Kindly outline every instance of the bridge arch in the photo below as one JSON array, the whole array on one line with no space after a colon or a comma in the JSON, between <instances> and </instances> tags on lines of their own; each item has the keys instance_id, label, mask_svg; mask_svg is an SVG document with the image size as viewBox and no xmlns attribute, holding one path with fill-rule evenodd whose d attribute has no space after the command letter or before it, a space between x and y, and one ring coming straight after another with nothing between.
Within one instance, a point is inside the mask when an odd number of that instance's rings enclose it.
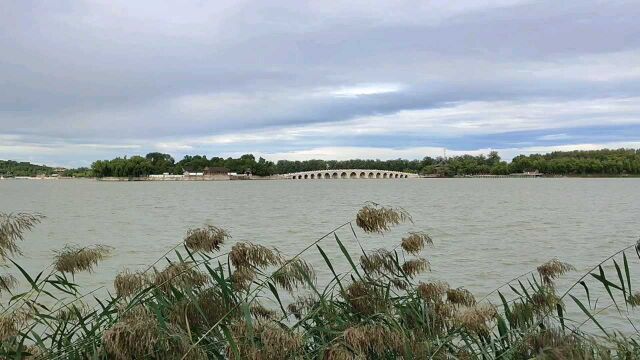
<instances>
[{"instance_id":1,"label":"bridge arch","mask_svg":"<svg viewBox=\"0 0 640 360\"><path fill-rule=\"evenodd\" d=\"M338 179L338 173L336 172L335 171L332 175L332 179Z\"/></svg>"},{"instance_id":2,"label":"bridge arch","mask_svg":"<svg viewBox=\"0 0 640 360\"><path fill-rule=\"evenodd\" d=\"M368 177L370 179L374 178L375 176L373 172L369 172Z\"/></svg>"},{"instance_id":3,"label":"bridge arch","mask_svg":"<svg viewBox=\"0 0 640 360\"><path fill-rule=\"evenodd\" d=\"M342 179L346 179L347 178L347 174L346 172L342 172L340 175L340 176Z\"/></svg>"},{"instance_id":4,"label":"bridge arch","mask_svg":"<svg viewBox=\"0 0 640 360\"><path fill-rule=\"evenodd\" d=\"M322 179L322 173L318 173L316 177L318 179Z\"/></svg>"},{"instance_id":5,"label":"bridge arch","mask_svg":"<svg viewBox=\"0 0 640 360\"><path fill-rule=\"evenodd\" d=\"M330 179L331 177L330 173L325 173L324 176L325 179Z\"/></svg>"},{"instance_id":6,"label":"bridge arch","mask_svg":"<svg viewBox=\"0 0 640 360\"><path fill-rule=\"evenodd\" d=\"M356 172L351 172L349 176L350 179L356 179L357 177L357 176Z\"/></svg>"},{"instance_id":7,"label":"bridge arch","mask_svg":"<svg viewBox=\"0 0 640 360\"><path fill-rule=\"evenodd\" d=\"M314 179L315 178L315 174L310 174L310 179Z\"/></svg>"},{"instance_id":8,"label":"bridge arch","mask_svg":"<svg viewBox=\"0 0 640 360\"><path fill-rule=\"evenodd\" d=\"M383 173L383 179L387 179L388 177L388 173Z\"/></svg>"},{"instance_id":9,"label":"bridge arch","mask_svg":"<svg viewBox=\"0 0 640 360\"><path fill-rule=\"evenodd\" d=\"M376 177L377 179L382 178L382 176L380 172L378 172L377 174L376 172Z\"/></svg>"}]
</instances>

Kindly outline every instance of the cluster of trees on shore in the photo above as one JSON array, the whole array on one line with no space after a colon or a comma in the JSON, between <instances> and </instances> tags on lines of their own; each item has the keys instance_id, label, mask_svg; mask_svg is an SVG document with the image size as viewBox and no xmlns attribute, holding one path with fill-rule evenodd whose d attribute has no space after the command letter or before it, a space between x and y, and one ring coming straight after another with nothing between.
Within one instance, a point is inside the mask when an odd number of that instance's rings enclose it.
<instances>
[{"instance_id":1,"label":"cluster of trees on shore","mask_svg":"<svg viewBox=\"0 0 640 360\"><path fill-rule=\"evenodd\" d=\"M43 165L36 165L29 162L20 162L9 160L0 160L0 175L7 176L28 176L45 175L49 175L53 174L54 170L53 168Z\"/></svg>"},{"instance_id":2,"label":"cluster of trees on shore","mask_svg":"<svg viewBox=\"0 0 640 360\"><path fill-rule=\"evenodd\" d=\"M90 168L68 169L61 175L65 176L84 177L90 176L103 177L138 177L162 173L181 174L185 171L200 172L209 167L223 167L232 172L243 173L248 171L255 175L265 176L305 171L340 169L371 169L407 172L441 176L445 177L484 174L503 175L531 171L537 171L550 175L587 176L603 175L605 176L640 175L640 149L602 149L604 150L554 152L546 154L520 155L516 157L509 163L501 159L497 152L491 152L487 155L465 155L449 157L425 157L420 160L397 159L393 160L371 160L357 159L340 161L336 160L319 160L315 159L300 161L280 160L276 162L268 161L261 157L257 159L251 153L236 158L208 157L204 155L186 155L181 161L176 161L171 155L157 152L150 153L145 156L118 157L111 160L100 160L93 163ZM0 175L9 176L22 176L51 175L55 169L42 165L36 165L25 162L5 161L0 160Z\"/></svg>"}]
</instances>

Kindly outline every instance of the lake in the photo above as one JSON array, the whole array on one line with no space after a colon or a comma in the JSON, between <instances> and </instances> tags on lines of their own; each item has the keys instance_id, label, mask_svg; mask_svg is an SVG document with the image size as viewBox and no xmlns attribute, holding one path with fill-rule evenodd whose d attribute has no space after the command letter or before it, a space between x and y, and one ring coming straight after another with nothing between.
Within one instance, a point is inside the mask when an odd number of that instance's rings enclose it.
<instances>
[{"instance_id":1,"label":"lake","mask_svg":"<svg viewBox=\"0 0 640 360\"><path fill-rule=\"evenodd\" d=\"M443 279L455 287L462 286L481 296L507 281L554 257L572 264L579 270L565 276L565 285L617 250L635 242L640 234L640 179L543 178L539 179L436 179L183 182L102 182L90 180L0 180L0 211L40 212L48 217L30 233L22 244L24 258L18 261L34 274L51 263L52 251L68 243L87 245L99 243L115 247L114 256L101 263L94 273L77 275L76 280L88 289L104 286L110 289L113 277L122 267L141 268L152 263L183 238L189 228L210 224L226 228L233 237L225 249L237 241L248 241L276 247L286 254L293 255L334 227L354 218L357 211L367 201L402 207L413 216L414 224L400 226L384 236L358 236L367 249L394 247L408 230L424 230L432 236L435 246L425 250L424 255L431 262L432 272L422 276L422 280ZM329 274L321 258L313 248L305 257L317 268L320 282L326 281ZM346 270L346 264L332 237L322 243L322 248ZM352 250L356 249L350 229L337 233ZM635 274L640 265L633 251L629 254ZM610 326L625 326L614 321Z\"/></svg>"}]
</instances>

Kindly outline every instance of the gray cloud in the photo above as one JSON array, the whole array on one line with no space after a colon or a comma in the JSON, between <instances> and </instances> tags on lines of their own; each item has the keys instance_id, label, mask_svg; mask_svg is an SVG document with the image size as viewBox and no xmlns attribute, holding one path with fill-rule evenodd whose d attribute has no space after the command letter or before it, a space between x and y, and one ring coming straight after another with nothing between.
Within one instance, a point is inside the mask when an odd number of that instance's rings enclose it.
<instances>
[{"instance_id":1,"label":"gray cloud","mask_svg":"<svg viewBox=\"0 0 640 360\"><path fill-rule=\"evenodd\" d=\"M396 2L315 2L185 1L179 6L147 1L114 1L105 3L89 1L8 1L0 12L0 136L0 158L8 156L7 147L13 146L15 156L29 153L34 142L55 150L80 144L101 144L104 154L120 154L121 148L147 150L155 144L178 144L190 139L269 131L325 123L350 125L357 118L450 107L452 103L517 101L524 102L550 101L557 103L616 98L634 98L639 95L640 63L640 8L632 1L504 1L486 2L468 1ZM247 150L274 151L277 145L248 139ZM603 116L602 124L616 124L616 111ZM71 152L60 157L58 161L81 161ZM320 146L331 143L326 137L308 140ZM595 125L577 122L566 125L571 128ZM550 134L571 134L553 127ZM8 135L20 137L8 142Z\"/></svg>"}]
</instances>

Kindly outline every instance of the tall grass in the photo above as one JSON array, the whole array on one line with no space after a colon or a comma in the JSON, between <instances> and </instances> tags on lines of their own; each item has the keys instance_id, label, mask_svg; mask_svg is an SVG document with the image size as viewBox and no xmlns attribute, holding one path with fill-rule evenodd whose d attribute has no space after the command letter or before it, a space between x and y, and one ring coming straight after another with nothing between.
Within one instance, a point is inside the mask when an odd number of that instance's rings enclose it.
<instances>
[{"instance_id":1,"label":"tall grass","mask_svg":"<svg viewBox=\"0 0 640 360\"><path fill-rule=\"evenodd\" d=\"M634 359L640 357L639 333L625 333L605 327L597 317L604 310L615 309L617 315L636 328L630 316L640 302L640 292L634 291L631 268L640 258L640 245L634 244L613 254L581 277L563 293L556 290L556 279L576 270L569 264L554 259L492 291L495 296L478 300L470 291L439 281L423 282L421 274L430 270L430 263L423 253L434 242L428 234L418 231L408 232L393 248L349 253L345 241L361 242L358 233L382 234L404 222L413 222L406 210L367 203L354 218L323 235L293 257L288 257L277 249L246 242L230 243L229 232L214 225L188 231L183 241L144 271L122 270L114 279L113 294L98 297L95 292L81 293L73 275L82 271L93 271L97 264L114 250L98 244L90 247L67 246L55 253L49 268L33 276L18 265L19 243L25 232L44 219L41 215L0 214L0 258L19 272L28 290L17 293L11 292L19 280L0 273L0 286L4 293L0 319L0 355L7 358L86 359L442 359ZM332 277L326 284L317 284L316 271L302 256L321 257ZM329 245L339 249L343 259L330 258L324 249ZM584 319L567 318L567 306L581 310ZM349 239L340 237L341 229L350 230ZM602 290L608 300L593 298ZM346 263L348 271L336 270ZM584 330L595 326L597 333Z\"/></svg>"}]
</instances>

